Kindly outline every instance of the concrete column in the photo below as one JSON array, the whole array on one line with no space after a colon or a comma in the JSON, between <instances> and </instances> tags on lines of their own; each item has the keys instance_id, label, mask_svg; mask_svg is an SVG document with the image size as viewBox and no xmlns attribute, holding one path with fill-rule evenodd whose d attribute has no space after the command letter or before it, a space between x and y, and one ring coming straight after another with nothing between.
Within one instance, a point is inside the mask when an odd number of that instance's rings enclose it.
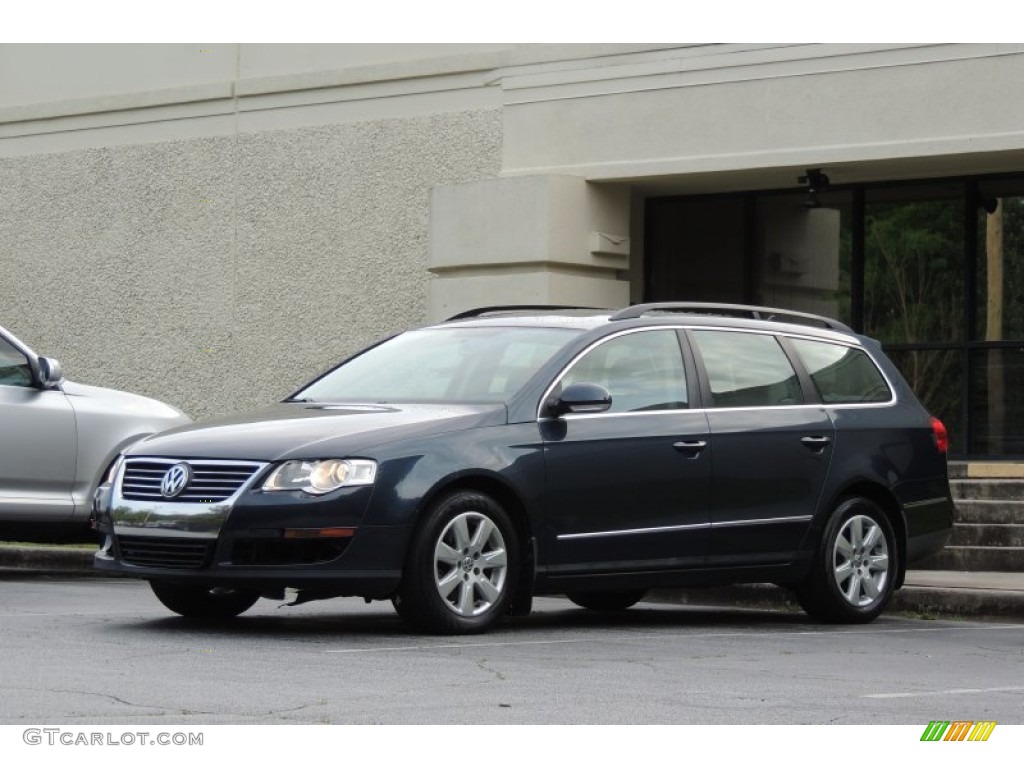
<instances>
[{"instance_id":1,"label":"concrete column","mask_svg":"<svg viewBox=\"0 0 1024 768\"><path fill-rule=\"evenodd\" d=\"M576 176L546 175L495 179L434 188L431 192L430 217L429 270L434 276L429 285L429 313L433 322L474 307L513 304L542 304L608 307L624 306L629 302L629 237L630 191L627 185L593 185Z\"/></svg>"}]
</instances>

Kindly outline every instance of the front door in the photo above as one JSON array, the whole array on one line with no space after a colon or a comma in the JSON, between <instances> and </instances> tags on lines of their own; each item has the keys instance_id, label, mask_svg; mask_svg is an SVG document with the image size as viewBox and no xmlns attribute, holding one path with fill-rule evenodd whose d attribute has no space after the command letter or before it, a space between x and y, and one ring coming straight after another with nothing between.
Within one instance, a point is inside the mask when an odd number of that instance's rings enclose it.
<instances>
[{"instance_id":1,"label":"front door","mask_svg":"<svg viewBox=\"0 0 1024 768\"><path fill-rule=\"evenodd\" d=\"M606 413L569 415L540 421L547 475L546 509L548 528L545 544L552 573L601 570L612 572L654 568L692 567L704 562L709 530L711 461L707 421L703 411L689 409L688 385L676 330L664 328L629 331L598 343L571 365L556 388L583 382L601 385L612 395L612 406Z\"/></svg>"}]
</instances>

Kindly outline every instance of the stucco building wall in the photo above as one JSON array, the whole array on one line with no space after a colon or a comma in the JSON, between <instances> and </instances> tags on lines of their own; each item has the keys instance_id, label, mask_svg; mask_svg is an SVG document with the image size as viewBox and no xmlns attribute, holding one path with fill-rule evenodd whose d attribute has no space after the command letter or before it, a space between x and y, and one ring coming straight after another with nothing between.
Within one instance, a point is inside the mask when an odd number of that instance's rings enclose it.
<instances>
[{"instance_id":1,"label":"stucco building wall","mask_svg":"<svg viewBox=\"0 0 1024 768\"><path fill-rule=\"evenodd\" d=\"M431 187L494 176L500 168L501 114L489 109L291 129L0 158L0 322L40 352L61 359L69 379L131 390L169 401L197 417L237 411L272 401L366 343L425 320L428 199Z\"/></svg>"}]
</instances>

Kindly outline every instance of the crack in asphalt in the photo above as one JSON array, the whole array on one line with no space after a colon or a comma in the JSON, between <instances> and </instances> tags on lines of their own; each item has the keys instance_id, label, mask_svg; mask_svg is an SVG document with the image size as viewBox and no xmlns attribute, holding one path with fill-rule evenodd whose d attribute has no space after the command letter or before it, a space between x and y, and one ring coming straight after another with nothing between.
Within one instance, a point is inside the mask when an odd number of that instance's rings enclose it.
<instances>
[{"instance_id":1,"label":"crack in asphalt","mask_svg":"<svg viewBox=\"0 0 1024 768\"><path fill-rule=\"evenodd\" d=\"M507 677L501 672L486 665L487 660L483 658L475 660L476 665L483 671L494 675L498 680L503 681L507 680Z\"/></svg>"},{"instance_id":2,"label":"crack in asphalt","mask_svg":"<svg viewBox=\"0 0 1024 768\"><path fill-rule=\"evenodd\" d=\"M137 704L108 693L70 689L60 689L46 688L41 690L46 692L62 694L74 694L99 697L108 699L120 704L140 709L160 710L164 714L169 708L162 705ZM212 711L188 710L194 714L207 714L212 715L217 713ZM12 688L7 690L30 690L34 692L41 689L16 689Z\"/></svg>"}]
</instances>

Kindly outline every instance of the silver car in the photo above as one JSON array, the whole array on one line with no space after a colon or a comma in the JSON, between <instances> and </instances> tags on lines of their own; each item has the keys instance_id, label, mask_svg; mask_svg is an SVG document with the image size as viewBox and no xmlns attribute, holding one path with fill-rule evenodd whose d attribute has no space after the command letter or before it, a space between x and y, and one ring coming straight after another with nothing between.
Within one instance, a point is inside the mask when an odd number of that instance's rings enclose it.
<instances>
[{"instance_id":1,"label":"silver car","mask_svg":"<svg viewBox=\"0 0 1024 768\"><path fill-rule=\"evenodd\" d=\"M38 355L0 326L0 539L25 538L57 541L88 536L93 493L122 449L143 437L190 422L189 417L170 405L139 395L65 381L58 361Z\"/></svg>"}]
</instances>

